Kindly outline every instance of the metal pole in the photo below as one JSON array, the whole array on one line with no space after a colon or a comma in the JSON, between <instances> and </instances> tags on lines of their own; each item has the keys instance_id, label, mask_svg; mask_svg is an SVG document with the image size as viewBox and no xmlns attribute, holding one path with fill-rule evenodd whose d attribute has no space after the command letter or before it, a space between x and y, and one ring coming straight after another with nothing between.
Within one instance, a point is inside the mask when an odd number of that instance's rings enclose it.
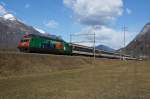
<instances>
[{"instance_id":1,"label":"metal pole","mask_svg":"<svg viewBox=\"0 0 150 99\"><path fill-rule=\"evenodd\" d=\"M122 50L124 49L120 49L120 60L122 60ZM121 45L121 47L122 47L122 46Z\"/></svg>"},{"instance_id":2,"label":"metal pole","mask_svg":"<svg viewBox=\"0 0 150 99\"><path fill-rule=\"evenodd\" d=\"M124 56L126 53L126 47L125 49L126 45L126 32L127 28L124 24L123 28L124 36L124 47L123 56L123 60L125 60L125 56Z\"/></svg>"},{"instance_id":3,"label":"metal pole","mask_svg":"<svg viewBox=\"0 0 150 99\"><path fill-rule=\"evenodd\" d=\"M125 55L125 24L124 26L124 55ZM123 55L123 60L125 60L125 56L124 57Z\"/></svg>"},{"instance_id":4,"label":"metal pole","mask_svg":"<svg viewBox=\"0 0 150 99\"><path fill-rule=\"evenodd\" d=\"M96 40L95 39L95 31L94 34L94 40L93 45L93 49L94 61L94 63L96 58L95 49L96 51L95 44Z\"/></svg>"},{"instance_id":5,"label":"metal pole","mask_svg":"<svg viewBox=\"0 0 150 99\"><path fill-rule=\"evenodd\" d=\"M70 32L70 45L72 42L72 34Z\"/></svg>"},{"instance_id":6,"label":"metal pole","mask_svg":"<svg viewBox=\"0 0 150 99\"><path fill-rule=\"evenodd\" d=\"M144 47L144 57L146 60L147 56L146 54L147 54L146 48L147 49L146 39L146 35L144 38L145 38L144 44L145 42Z\"/></svg>"},{"instance_id":7,"label":"metal pole","mask_svg":"<svg viewBox=\"0 0 150 99\"><path fill-rule=\"evenodd\" d=\"M124 24L124 48L125 48L126 45L126 36L125 38L126 35L125 34L126 28ZM124 54L125 53L125 49L124 50Z\"/></svg>"}]
</instances>

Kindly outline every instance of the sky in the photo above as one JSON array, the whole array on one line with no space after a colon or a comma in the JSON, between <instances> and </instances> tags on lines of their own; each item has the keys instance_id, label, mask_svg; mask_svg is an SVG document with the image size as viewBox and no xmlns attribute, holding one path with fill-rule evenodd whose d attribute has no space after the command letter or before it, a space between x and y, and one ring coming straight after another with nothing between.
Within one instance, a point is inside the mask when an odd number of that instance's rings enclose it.
<instances>
[{"instance_id":1,"label":"sky","mask_svg":"<svg viewBox=\"0 0 150 99\"><path fill-rule=\"evenodd\" d=\"M150 22L150 8L149 3L150 5L150 0L0 0L0 15L2 15L6 13L4 12L10 13L18 19L27 24L41 30L45 31L50 34L61 36L64 40L69 41L70 39L70 34L82 34L82 36L74 36L72 39L73 42L80 41L85 41L82 44L90 46L93 44L87 41L92 41L93 37L91 36L85 35L87 34L91 34L95 33L96 35L96 43L97 45L102 44L113 48L116 49L123 47L123 30L122 28L125 24L126 28L126 44L128 44L141 30L146 23Z\"/></svg>"}]
</instances>

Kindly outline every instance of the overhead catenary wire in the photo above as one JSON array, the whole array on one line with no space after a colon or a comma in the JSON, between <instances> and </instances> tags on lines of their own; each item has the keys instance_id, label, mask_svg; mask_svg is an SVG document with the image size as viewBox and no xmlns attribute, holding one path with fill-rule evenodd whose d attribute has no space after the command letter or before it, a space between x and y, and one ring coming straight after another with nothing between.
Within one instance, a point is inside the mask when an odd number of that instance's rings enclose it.
<instances>
[{"instance_id":1,"label":"overhead catenary wire","mask_svg":"<svg viewBox=\"0 0 150 99\"><path fill-rule=\"evenodd\" d=\"M95 54L96 49L95 45L96 47L96 37L94 36L96 36L95 32L90 34L89 33L85 34L70 34L70 44L81 43L93 43L93 58L94 62L96 58L96 52ZM89 37L89 36L93 38L93 40L86 40L82 41L84 40L80 41L75 41L74 43L73 38L74 37Z\"/></svg>"}]
</instances>

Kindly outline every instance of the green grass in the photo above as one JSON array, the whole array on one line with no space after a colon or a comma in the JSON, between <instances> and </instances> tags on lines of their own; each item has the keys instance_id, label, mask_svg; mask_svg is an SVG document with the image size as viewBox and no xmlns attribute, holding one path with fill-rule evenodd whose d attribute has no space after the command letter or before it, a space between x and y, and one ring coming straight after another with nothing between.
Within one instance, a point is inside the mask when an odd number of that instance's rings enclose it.
<instances>
[{"instance_id":1,"label":"green grass","mask_svg":"<svg viewBox=\"0 0 150 99\"><path fill-rule=\"evenodd\" d=\"M64 70L59 70L54 72L48 73L33 74L20 76L9 77L1 79L0 80L0 99L150 99L150 62L148 61L141 62L133 61L125 61L125 62L117 60L98 60L94 66L92 65L84 66L83 68Z\"/></svg>"}]
</instances>

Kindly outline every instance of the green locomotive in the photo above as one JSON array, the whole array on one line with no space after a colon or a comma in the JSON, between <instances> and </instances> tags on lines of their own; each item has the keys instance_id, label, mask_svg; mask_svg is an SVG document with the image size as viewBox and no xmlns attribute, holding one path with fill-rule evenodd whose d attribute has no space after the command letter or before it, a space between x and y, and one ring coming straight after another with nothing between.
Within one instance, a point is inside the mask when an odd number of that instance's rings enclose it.
<instances>
[{"instance_id":1,"label":"green locomotive","mask_svg":"<svg viewBox=\"0 0 150 99\"><path fill-rule=\"evenodd\" d=\"M31 34L27 34L29 35L24 35L20 41L19 42L18 47L21 52L39 52L50 53L61 54L65 54L69 55L72 54L72 47L68 44L70 43L65 42L64 40L60 39L57 37L56 38L48 36L43 36Z\"/></svg>"}]
</instances>

